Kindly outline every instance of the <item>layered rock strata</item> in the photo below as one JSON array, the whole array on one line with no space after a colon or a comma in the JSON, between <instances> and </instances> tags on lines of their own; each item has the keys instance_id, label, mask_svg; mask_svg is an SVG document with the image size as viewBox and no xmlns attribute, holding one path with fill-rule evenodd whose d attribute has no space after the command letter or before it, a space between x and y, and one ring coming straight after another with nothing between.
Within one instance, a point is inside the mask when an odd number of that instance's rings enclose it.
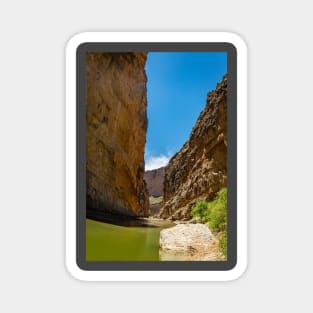
<instances>
[{"instance_id":1,"label":"layered rock strata","mask_svg":"<svg viewBox=\"0 0 313 313\"><path fill-rule=\"evenodd\" d=\"M164 218L181 219L190 220L190 212L196 201L201 199L209 201L213 199L217 192L223 187L227 185L227 76L225 76L221 82L217 85L216 89L208 94L205 107L192 130L189 139L178 153L174 155L165 169L164 188L164 205L159 215Z\"/></svg>"},{"instance_id":2,"label":"layered rock strata","mask_svg":"<svg viewBox=\"0 0 313 313\"><path fill-rule=\"evenodd\" d=\"M146 53L87 53L86 58L87 83L86 90L87 112L86 136L87 180L87 210L99 210L104 212L117 213L126 215L145 216L149 215L149 205L148 194L144 177L144 149L146 140L147 118L146 74L145 73Z\"/></svg>"}]
</instances>

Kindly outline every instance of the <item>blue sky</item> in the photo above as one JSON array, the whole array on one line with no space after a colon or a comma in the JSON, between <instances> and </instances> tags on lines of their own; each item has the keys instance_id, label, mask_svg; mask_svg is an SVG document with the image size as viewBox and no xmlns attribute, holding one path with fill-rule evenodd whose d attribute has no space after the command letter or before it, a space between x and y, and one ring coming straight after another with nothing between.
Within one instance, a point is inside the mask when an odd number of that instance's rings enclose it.
<instances>
[{"instance_id":1,"label":"blue sky","mask_svg":"<svg viewBox=\"0 0 313 313\"><path fill-rule=\"evenodd\" d=\"M166 165L171 156L179 151L187 139L200 113L205 106L207 93L215 88L217 84L227 72L227 52L149 52L146 67L146 71L148 79L147 85L148 115L148 122L147 139L145 151L146 170L157 168Z\"/></svg>"}]
</instances>

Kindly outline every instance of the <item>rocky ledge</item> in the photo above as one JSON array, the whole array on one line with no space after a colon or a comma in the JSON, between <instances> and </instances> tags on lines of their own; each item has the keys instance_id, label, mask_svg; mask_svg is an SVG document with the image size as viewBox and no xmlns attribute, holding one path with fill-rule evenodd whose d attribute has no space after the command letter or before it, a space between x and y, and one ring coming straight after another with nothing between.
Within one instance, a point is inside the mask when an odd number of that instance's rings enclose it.
<instances>
[{"instance_id":1,"label":"rocky ledge","mask_svg":"<svg viewBox=\"0 0 313 313\"><path fill-rule=\"evenodd\" d=\"M219 252L218 241L214 236L206 225L202 224L179 224L173 227L165 229L160 232L160 259L164 261L178 260L191 261L213 261L222 260L224 256Z\"/></svg>"}]
</instances>

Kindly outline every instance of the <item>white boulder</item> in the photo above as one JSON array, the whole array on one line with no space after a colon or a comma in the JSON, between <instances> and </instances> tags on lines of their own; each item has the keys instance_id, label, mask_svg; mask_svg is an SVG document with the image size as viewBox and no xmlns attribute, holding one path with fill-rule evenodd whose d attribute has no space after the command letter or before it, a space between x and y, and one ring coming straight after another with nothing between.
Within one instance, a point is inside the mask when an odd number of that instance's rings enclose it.
<instances>
[{"instance_id":1,"label":"white boulder","mask_svg":"<svg viewBox=\"0 0 313 313\"><path fill-rule=\"evenodd\" d=\"M222 256L218 248L218 242L207 226L199 223L197 224L179 224L171 228L163 229L160 233L160 259L163 260L203 260L220 260Z\"/></svg>"}]
</instances>

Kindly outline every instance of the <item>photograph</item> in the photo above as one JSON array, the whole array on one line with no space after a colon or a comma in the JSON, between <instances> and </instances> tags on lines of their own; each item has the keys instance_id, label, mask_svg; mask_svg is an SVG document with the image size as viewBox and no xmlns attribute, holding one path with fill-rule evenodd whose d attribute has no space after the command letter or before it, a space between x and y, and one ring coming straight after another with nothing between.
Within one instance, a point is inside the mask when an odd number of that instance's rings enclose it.
<instances>
[{"instance_id":1,"label":"photograph","mask_svg":"<svg viewBox=\"0 0 313 313\"><path fill-rule=\"evenodd\" d=\"M227 51L191 51L95 52L85 53L86 159L86 200L85 241L86 261L227 261L228 234L227 177L227 94L228 78Z\"/></svg>"}]
</instances>

